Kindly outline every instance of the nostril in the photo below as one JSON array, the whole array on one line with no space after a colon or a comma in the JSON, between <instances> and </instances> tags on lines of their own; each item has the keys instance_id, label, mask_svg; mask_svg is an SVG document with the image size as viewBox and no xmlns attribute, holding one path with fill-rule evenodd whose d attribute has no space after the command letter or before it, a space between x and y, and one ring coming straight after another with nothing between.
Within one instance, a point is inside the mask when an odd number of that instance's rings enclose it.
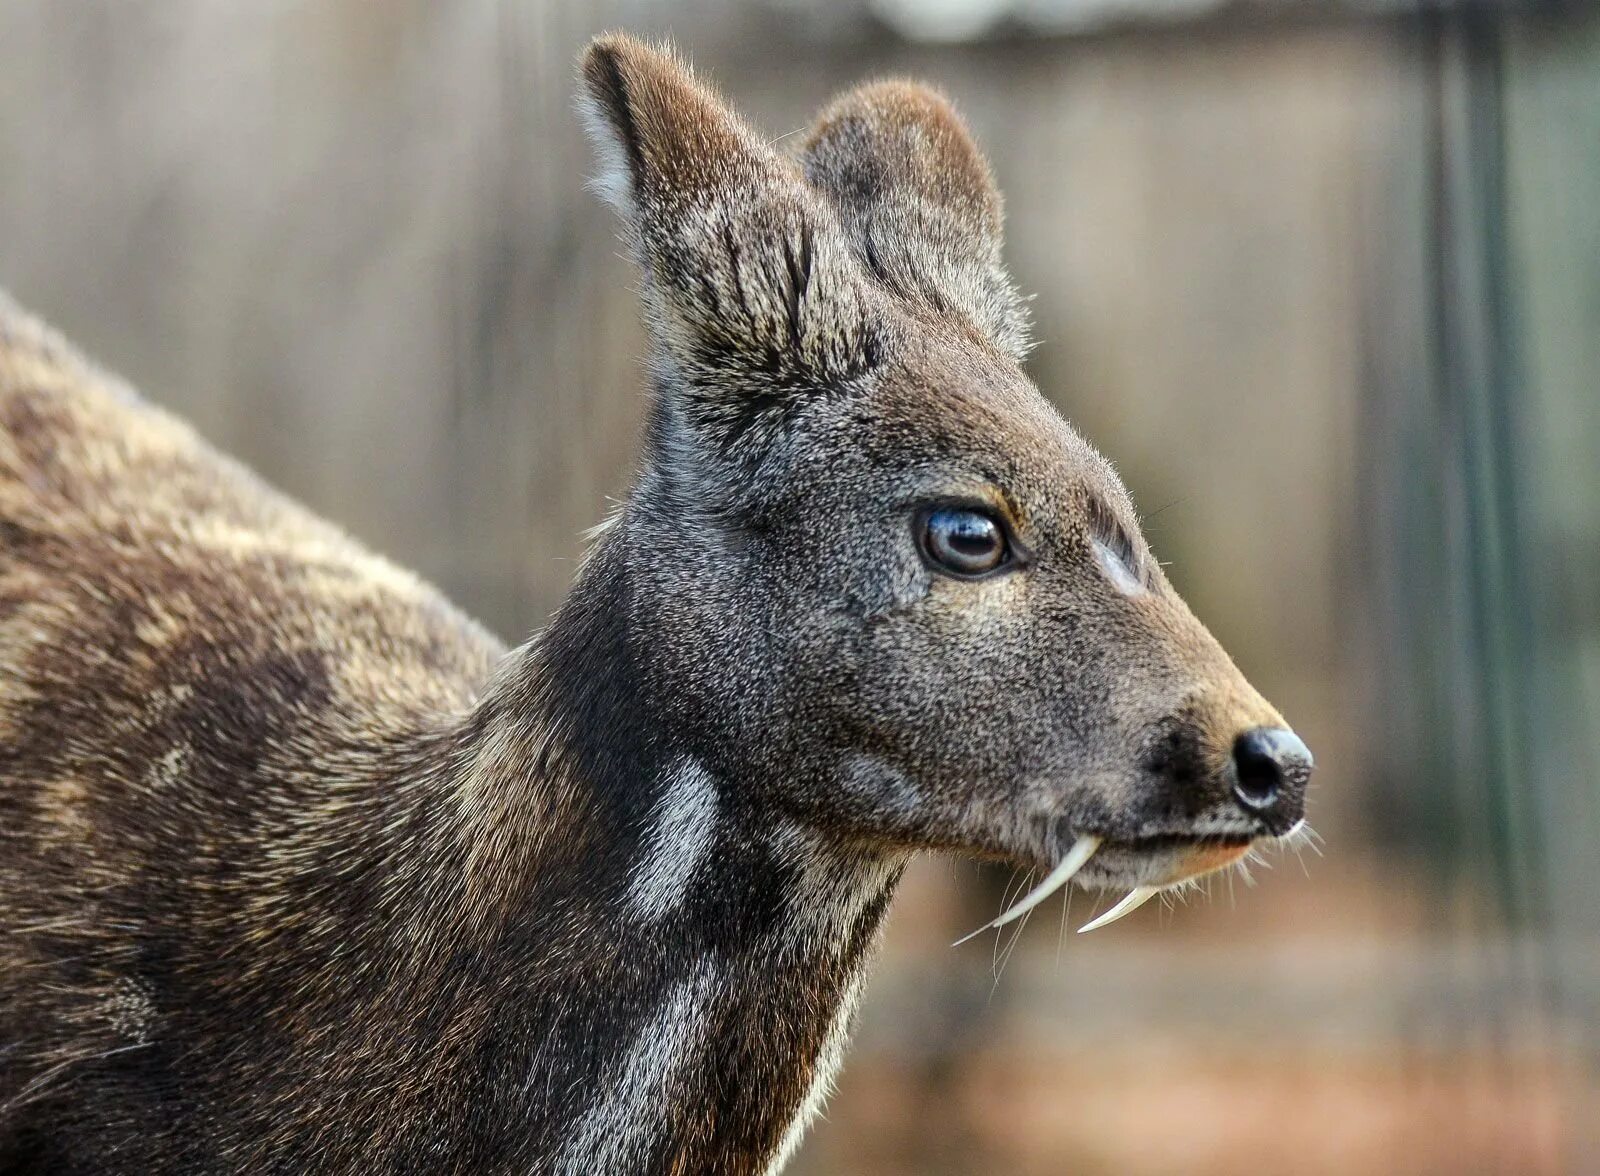
<instances>
[{"instance_id":1,"label":"nostril","mask_svg":"<svg viewBox=\"0 0 1600 1176\"><path fill-rule=\"evenodd\" d=\"M1273 807L1288 780L1305 777L1311 766L1311 756L1304 744L1293 732L1280 728L1255 728L1240 735L1234 745L1235 780L1234 789L1237 798L1245 807L1259 811Z\"/></svg>"},{"instance_id":2,"label":"nostril","mask_svg":"<svg viewBox=\"0 0 1600 1176\"><path fill-rule=\"evenodd\" d=\"M1251 732L1239 738L1235 745L1234 756L1236 773L1235 791L1240 801L1248 807L1257 809L1268 807L1275 800L1281 781L1281 773L1277 763L1258 741L1252 738L1255 733Z\"/></svg>"}]
</instances>

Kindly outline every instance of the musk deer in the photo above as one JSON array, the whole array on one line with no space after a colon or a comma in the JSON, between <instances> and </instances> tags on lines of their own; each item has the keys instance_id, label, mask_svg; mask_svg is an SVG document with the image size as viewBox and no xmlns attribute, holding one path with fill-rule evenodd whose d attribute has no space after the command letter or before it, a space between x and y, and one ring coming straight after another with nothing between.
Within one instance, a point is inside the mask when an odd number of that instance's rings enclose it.
<instances>
[{"instance_id":1,"label":"musk deer","mask_svg":"<svg viewBox=\"0 0 1600 1176\"><path fill-rule=\"evenodd\" d=\"M7 1173L759 1173L781 1168L828 1088L897 878L917 850L952 851L1049 871L1026 907L1065 881L1142 896L1227 864L1300 821L1311 757L1168 585L1113 469L1049 407L1018 366L1028 343L1022 301L1001 263L1001 201L986 163L945 99L912 82L870 83L836 100L793 157L773 150L669 52L611 34L581 59L582 104L638 268L653 347L653 401L638 476L546 631L510 652L430 589L277 494L7 303L0 312L0 1169Z\"/></svg>"}]
</instances>

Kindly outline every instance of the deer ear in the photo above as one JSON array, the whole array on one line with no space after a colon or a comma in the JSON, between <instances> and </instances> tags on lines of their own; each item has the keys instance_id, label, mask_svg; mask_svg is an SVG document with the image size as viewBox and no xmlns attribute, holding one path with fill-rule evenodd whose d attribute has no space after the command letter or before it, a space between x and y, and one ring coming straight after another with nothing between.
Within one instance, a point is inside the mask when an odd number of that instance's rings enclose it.
<instances>
[{"instance_id":1,"label":"deer ear","mask_svg":"<svg viewBox=\"0 0 1600 1176\"><path fill-rule=\"evenodd\" d=\"M948 99L924 85L903 80L868 83L841 96L822 113L802 152L805 178L832 201L859 257L893 293L938 312L959 314L1003 351L1019 359L1029 347L1026 307L1002 262L1003 204L988 164Z\"/></svg>"},{"instance_id":2,"label":"deer ear","mask_svg":"<svg viewBox=\"0 0 1600 1176\"><path fill-rule=\"evenodd\" d=\"M653 48L625 35L609 34L594 41L582 56L580 101L601 165L597 186L620 213L642 270L647 317L688 399L690 416L736 439L755 414L771 417L808 390L849 378L877 361L864 303L868 287L833 210L805 184L796 165L770 148L669 50Z\"/></svg>"},{"instance_id":3,"label":"deer ear","mask_svg":"<svg viewBox=\"0 0 1600 1176\"><path fill-rule=\"evenodd\" d=\"M669 46L653 47L627 35L618 33L599 36L585 50L580 63L583 87L578 100L601 167L594 186L619 211L630 228L641 230L668 208L678 210L707 201L728 190L778 182L770 152L763 149L751 130L705 85Z\"/></svg>"}]
</instances>

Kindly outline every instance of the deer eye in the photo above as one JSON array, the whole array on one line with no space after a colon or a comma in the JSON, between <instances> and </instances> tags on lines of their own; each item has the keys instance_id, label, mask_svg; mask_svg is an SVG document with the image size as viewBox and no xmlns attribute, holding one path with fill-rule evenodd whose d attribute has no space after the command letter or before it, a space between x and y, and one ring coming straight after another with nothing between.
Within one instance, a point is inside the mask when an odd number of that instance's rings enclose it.
<instances>
[{"instance_id":1,"label":"deer eye","mask_svg":"<svg viewBox=\"0 0 1600 1176\"><path fill-rule=\"evenodd\" d=\"M981 576L1000 568L1009 562L1011 555L1004 528L994 517L980 510L957 507L940 507L925 513L921 529L920 545L926 559L938 569L958 576L969 577Z\"/></svg>"}]
</instances>

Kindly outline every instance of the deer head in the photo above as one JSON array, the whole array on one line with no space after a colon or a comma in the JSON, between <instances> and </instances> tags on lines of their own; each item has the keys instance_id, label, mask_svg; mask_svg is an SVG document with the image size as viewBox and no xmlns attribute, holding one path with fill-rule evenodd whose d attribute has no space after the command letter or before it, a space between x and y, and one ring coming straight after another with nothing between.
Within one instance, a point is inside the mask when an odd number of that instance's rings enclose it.
<instances>
[{"instance_id":1,"label":"deer head","mask_svg":"<svg viewBox=\"0 0 1600 1176\"><path fill-rule=\"evenodd\" d=\"M1236 861L1255 840L1283 836L1300 822L1311 756L1174 591L1142 536L1130 497L1111 466L1050 407L1020 367L1029 334L1021 300L1001 261L1003 207L988 166L948 101L921 85L887 81L852 90L826 109L795 159L776 152L669 52L615 34L595 41L582 61L583 103L602 167L597 186L617 209L637 265L653 348L654 398L640 480L607 543L618 543L632 580L630 630L649 651L639 662L643 688L684 746L755 812L777 813L837 842L871 850L944 849L1055 869L1050 879L1146 894Z\"/></svg>"}]
</instances>

